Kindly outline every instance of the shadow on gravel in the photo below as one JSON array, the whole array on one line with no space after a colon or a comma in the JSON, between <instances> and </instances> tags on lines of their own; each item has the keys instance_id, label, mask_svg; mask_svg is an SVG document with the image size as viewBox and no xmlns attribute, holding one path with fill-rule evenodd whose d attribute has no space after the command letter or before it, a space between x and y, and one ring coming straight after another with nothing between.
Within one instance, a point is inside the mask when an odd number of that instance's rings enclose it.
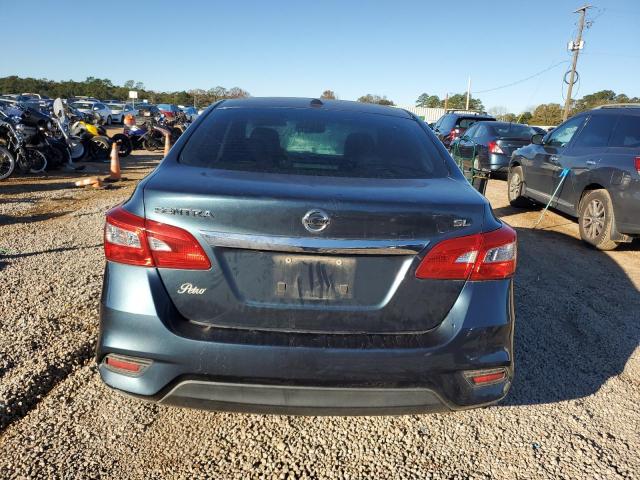
<instances>
[{"instance_id":1,"label":"shadow on gravel","mask_svg":"<svg viewBox=\"0 0 640 480\"><path fill-rule=\"evenodd\" d=\"M1 192L4 196L5 195L29 192L35 192L50 191L73 188L76 188L71 180L71 178L81 177L77 175L69 178L70 180L62 182L47 182L37 178L29 179L34 181L26 182L22 181L18 183L3 184Z\"/></svg>"},{"instance_id":2,"label":"shadow on gravel","mask_svg":"<svg viewBox=\"0 0 640 480\"><path fill-rule=\"evenodd\" d=\"M0 215L0 226L5 226L14 224L25 223L31 223L43 221L69 214L69 211L58 211L56 212L51 212L40 214L29 215L21 216L16 216Z\"/></svg>"},{"instance_id":3,"label":"shadow on gravel","mask_svg":"<svg viewBox=\"0 0 640 480\"><path fill-rule=\"evenodd\" d=\"M640 324L637 313L640 309L640 293L627 275L611 256L589 247L579 240L557 232L517 228L519 237L519 263L515 283L516 324L515 333L516 368L514 385L504 405L523 405L556 402L580 398L593 394L610 378L621 373L630 357L640 343ZM623 249L637 250L640 245L635 242Z\"/></svg>"},{"instance_id":4,"label":"shadow on gravel","mask_svg":"<svg viewBox=\"0 0 640 480\"><path fill-rule=\"evenodd\" d=\"M67 252L83 250L98 248L102 248L104 244L100 243L95 245L86 246L64 247L54 248L46 250L31 252L21 253L17 253L9 252L4 254L0 251L0 263L5 259L13 259L29 257L31 256L52 253Z\"/></svg>"}]
</instances>

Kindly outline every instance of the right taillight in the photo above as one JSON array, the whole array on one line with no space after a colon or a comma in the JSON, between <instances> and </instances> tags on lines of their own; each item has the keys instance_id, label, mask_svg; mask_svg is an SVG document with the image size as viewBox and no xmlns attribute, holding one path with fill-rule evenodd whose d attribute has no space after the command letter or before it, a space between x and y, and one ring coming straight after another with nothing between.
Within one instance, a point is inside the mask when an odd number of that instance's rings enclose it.
<instances>
[{"instance_id":1,"label":"right taillight","mask_svg":"<svg viewBox=\"0 0 640 480\"><path fill-rule=\"evenodd\" d=\"M211 266L210 261L198 242L189 232L177 227L145 219L129 212L119 206L107 212L104 236L104 246L106 259L114 262L140 266L198 270L208 270Z\"/></svg>"},{"instance_id":2,"label":"right taillight","mask_svg":"<svg viewBox=\"0 0 640 480\"><path fill-rule=\"evenodd\" d=\"M635 168L638 174L640 175L640 156L636 156L635 159Z\"/></svg>"},{"instance_id":3,"label":"right taillight","mask_svg":"<svg viewBox=\"0 0 640 480\"><path fill-rule=\"evenodd\" d=\"M491 280L511 277L515 273L517 254L517 236L515 231L510 227L504 224L501 228L490 232L448 239L438 243L429 251L416 270L416 277L423 279Z\"/></svg>"}]
</instances>

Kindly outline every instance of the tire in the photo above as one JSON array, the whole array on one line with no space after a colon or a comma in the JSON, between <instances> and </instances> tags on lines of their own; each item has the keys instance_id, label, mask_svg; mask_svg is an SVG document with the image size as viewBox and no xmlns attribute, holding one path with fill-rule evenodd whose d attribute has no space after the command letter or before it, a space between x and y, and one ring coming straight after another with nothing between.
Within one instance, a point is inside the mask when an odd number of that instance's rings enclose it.
<instances>
[{"instance_id":1,"label":"tire","mask_svg":"<svg viewBox=\"0 0 640 480\"><path fill-rule=\"evenodd\" d=\"M587 243L600 250L612 250L616 248L618 243L612 240L612 233L614 222L614 215L610 196L605 189L598 189L587 192L580 201L578 222L581 239Z\"/></svg>"},{"instance_id":2,"label":"tire","mask_svg":"<svg viewBox=\"0 0 640 480\"><path fill-rule=\"evenodd\" d=\"M95 136L91 138L90 143L91 149L90 153L93 159L98 160L104 160L108 159L111 149L111 144L110 140L106 137L102 136Z\"/></svg>"},{"instance_id":3,"label":"tire","mask_svg":"<svg viewBox=\"0 0 640 480\"><path fill-rule=\"evenodd\" d=\"M522 168L519 166L513 166L509 171L507 181L507 192L510 205L517 208L523 208L530 207L531 203L527 198L522 195L524 184L524 176Z\"/></svg>"},{"instance_id":4,"label":"tire","mask_svg":"<svg viewBox=\"0 0 640 480\"><path fill-rule=\"evenodd\" d=\"M16 164L15 159L11 153L4 147L0 146L0 180L3 180L9 177L13 172Z\"/></svg>"},{"instance_id":5,"label":"tire","mask_svg":"<svg viewBox=\"0 0 640 480\"><path fill-rule=\"evenodd\" d=\"M26 150L31 165L30 168L30 173L39 173L43 172L46 168L48 163L46 157L43 152L32 148Z\"/></svg>"},{"instance_id":6,"label":"tire","mask_svg":"<svg viewBox=\"0 0 640 480\"><path fill-rule=\"evenodd\" d=\"M85 146L82 141L79 137L69 137L67 144L68 144L72 160L80 161L84 159L86 155L86 150Z\"/></svg>"},{"instance_id":7,"label":"tire","mask_svg":"<svg viewBox=\"0 0 640 480\"><path fill-rule=\"evenodd\" d=\"M112 125L112 117L110 115L107 117L106 124L108 125Z\"/></svg>"},{"instance_id":8,"label":"tire","mask_svg":"<svg viewBox=\"0 0 640 480\"><path fill-rule=\"evenodd\" d=\"M70 155L68 149L64 146L55 143L50 145L47 154L47 169L49 170L58 168L67 163L70 159Z\"/></svg>"},{"instance_id":9,"label":"tire","mask_svg":"<svg viewBox=\"0 0 640 480\"><path fill-rule=\"evenodd\" d=\"M116 134L111 137L111 142L118 142L118 148L119 156L124 158L128 156L132 151L132 145L129 137L125 135L120 133L121 134Z\"/></svg>"},{"instance_id":10,"label":"tire","mask_svg":"<svg viewBox=\"0 0 640 480\"><path fill-rule=\"evenodd\" d=\"M157 137L153 132L143 140L143 147L148 151L153 152L162 148L163 145L162 140L164 139Z\"/></svg>"}]
</instances>

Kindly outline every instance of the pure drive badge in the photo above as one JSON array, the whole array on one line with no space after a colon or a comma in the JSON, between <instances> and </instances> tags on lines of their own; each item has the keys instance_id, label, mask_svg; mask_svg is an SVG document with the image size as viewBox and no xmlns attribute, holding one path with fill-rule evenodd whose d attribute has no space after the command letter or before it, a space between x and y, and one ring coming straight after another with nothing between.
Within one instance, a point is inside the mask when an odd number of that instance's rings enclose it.
<instances>
[{"instance_id":1,"label":"pure drive badge","mask_svg":"<svg viewBox=\"0 0 640 480\"><path fill-rule=\"evenodd\" d=\"M185 208L156 207L155 207L153 212L160 214L164 214L186 216L198 217L205 218L210 218L214 215L208 210Z\"/></svg>"}]
</instances>

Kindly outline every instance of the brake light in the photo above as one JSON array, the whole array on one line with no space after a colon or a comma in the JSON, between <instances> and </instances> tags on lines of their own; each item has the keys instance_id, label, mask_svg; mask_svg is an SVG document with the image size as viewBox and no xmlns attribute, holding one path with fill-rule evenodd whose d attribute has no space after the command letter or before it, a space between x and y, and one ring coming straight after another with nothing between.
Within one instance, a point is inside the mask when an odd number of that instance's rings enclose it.
<instances>
[{"instance_id":1,"label":"brake light","mask_svg":"<svg viewBox=\"0 0 640 480\"><path fill-rule=\"evenodd\" d=\"M635 159L635 168L638 174L640 175L640 156L636 156Z\"/></svg>"},{"instance_id":2,"label":"brake light","mask_svg":"<svg viewBox=\"0 0 640 480\"><path fill-rule=\"evenodd\" d=\"M151 365L151 361L146 359L141 359L119 355L110 354L105 357L104 362L109 369L118 373L133 376L139 376Z\"/></svg>"},{"instance_id":3,"label":"brake light","mask_svg":"<svg viewBox=\"0 0 640 480\"><path fill-rule=\"evenodd\" d=\"M501 382L507 378L506 371L504 368L490 370L465 372L464 376L472 385L477 386L488 385L497 383Z\"/></svg>"},{"instance_id":4,"label":"brake light","mask_svg":"<svg viewBox=\"0 0 640 480\"><path fill-rule=\"evenodd\" d=\"M495 141L492 141L488 143L488 148L490 153L497 154L504 154L503 150L501 148Z\"/></svg>"},{"instance_id":5,"label":"brake light","mask_svg":"<svg viewBox=\"0 0 640 480\"><path fill-rule=\"evenodd\" d=\"M455 128L451 130L449 135L451 140L453 140L457 138L460 134L460 130L459 128Z\"/></svg>"},{"instance_id":6,"label":"brake light","mask_svg":"<svg viewBox=\"0 0 640 480\"><path fill-rule=\"evenodd\" d=\"M416 277L422 279L433 279L486 280L501 279L510 277L515 273L517 253L517 236L515 231L504 223L501 228L491 232L447 239L437 244L429 251L416 270Z\"/></svg>"},{"instance_id":7,"label":"brake light","mask_svg":"<svg viewBox=\"0 0 640 480\"><path fill-rule=\"evenodd\" d=\"M136 216L119 206L107 212L104 236L105 255L108 261L140 266L198 270L208 270L211 266L209 259L196 239L188 232L180 228Z\"/></svg>"}]
</instances>

